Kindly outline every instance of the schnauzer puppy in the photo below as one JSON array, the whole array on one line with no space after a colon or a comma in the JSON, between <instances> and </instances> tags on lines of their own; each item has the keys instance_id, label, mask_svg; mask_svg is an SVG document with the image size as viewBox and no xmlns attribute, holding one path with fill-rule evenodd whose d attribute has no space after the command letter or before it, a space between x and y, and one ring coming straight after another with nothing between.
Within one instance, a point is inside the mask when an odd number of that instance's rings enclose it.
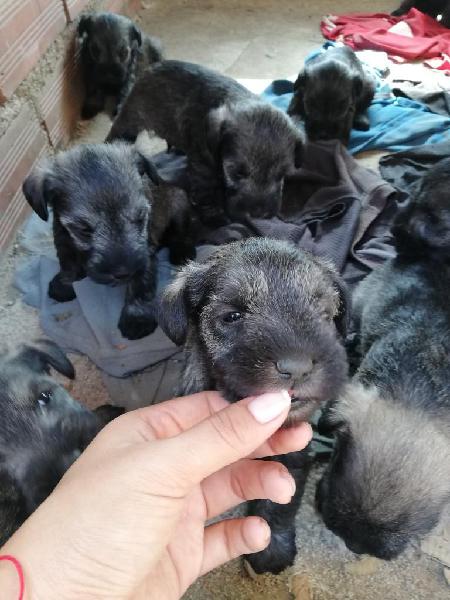
<instances>
[{"instance_id":1,"label":"schnauzer puppy","mask_svg":"<svg viewBox=\"0 0 450 600\"><path fill-rule=\"evenodd\" d=\"M426 535L438 522L444 508L450 501L450 391L449 368L450 308L448 300L450 285L450 267L447 248L443 252L443 260L439 260L439 249L450 243L450 221L445 215L449 210L443 202L443 192L449 189L450 161L446 160L434 167L425 178L417 199L409 210L398 218L396 226L398 256L370 274L355 291L354 312L360 322L361 348L364 357L353 382L335 404L331 406L320 422L322 432L335 430L336 448L330 465L317 489L318 507L328 528L343 538L348 547L356 553L367 553L389 560L400 554L414 537ZM443 171L447 179L439 180ZM439 217L440 206L444 215Z\"/></svg>"},{"instance_id":2,"label":"schnauzer puppy","mask_svg":"<svg viewBox=\"0 0 450 600\"><path fill-rule=\"evenodd\" d=\"M154 65L138 80L113 125L107 140L122 138L133 141L141 130L151 130L172 146L185 153L188 158L191 202L195 205L202 220L214 224L223 223L228 218L244 222L248 215L263 218L276 215L280 208L284 178L299 161L303 143L300 134L289 118L283 112L261 100L234 80L204 67L186 62L168 60Z\"/></svg>"},{"instance_id":3,"label":"schnauzer puppy","mask_svg":"<svg viewBox=\"0 0 450 600\"><path fill-rule=\"evenodd\" d=\"M368 130L370 126L366 112L373 99L375 91L375 82L372 77L365 73L361 63L351 48L346 46L330 48L306 63L303 70L299 75L294 85L294 94L287 112L290 116L298 115L304 119L307 137L312 141L334 139L339 139L343 144L348 144L352 127L362 130Z\"/></svg>"},{"instance_id":4,"label":"schnauzer puppy","mask_svg":"<svg viewBox=\"0 0 450 600\"><path fill-rule=\"evenodd\" d=\"M171 261L179 263L196 255L189 234L189 202L184 191L161 182L152 163L129 144L122 143L113 144L83 145L61 153L38 166L25 180L23 190L26 198L35 212L44 220L48 219L48 204L53 208L53 221L54 239L61 270L49 284L49 296L61 303L75 298L73 282L87 276L98 283L115 285L127 283L125 304L118 325L122 335L130 339L138 339L153 332L156 326L153 302L156 285L156 250L159 245L169 244Z\"/></svg>"},{"instance_id":5,"label":"schnauzer puppy","mask_svg":"<svg viewBox=\"0 0 450 600\"><path fill-rule=\"evenodd\" d=\"M449 195L448 191L450 187L450 159L443 159L434 165L427 173L420 184L418 192L398 214L394 222L392 229L395 239L396 246L401 256L419 259L423 256L436 261L450 263L450 216Z\"/></svg>"},{"instance_id":6,"label":"schnauzer puppy","mask_svg":"<svg viewBox=\"0 0 450 600\"><path fill-rule=\"evenodd\" d=\"M110 13L83 14L79 20L77 31L80 49L80 57L86 95L82 109L81 116L85 119L91 118L104 109L107 96L115 96L114 115L119 111L124 100L130 91L136 78L151 64L162 59L160 41L144 33L129 19L123 16Z\"/></svg>"},{"instance_id":7,"label":"schnauzer puppy","mask_svg":"<svg viewBox=\"0 0 450 600\"><path fill-rule=\"evenodd\" d=\"M176 344L185 344L186 361L179 394L187 394L210 389L218 389L228 401L233 402L244 397L282 389L289 390L293 403L285 426L308 419L318 406L336 395L345 381L347 374L346 356L340 337L344 332L346 320L346 292L338 276L328 264L290 244L265 238L251 238L242 242L235 242L221 247L204 263L192 263L182 269L174 280L165 290L160 303L159 324ZM296 453L282 459L297 479L297 493L290 505L282 506L263 501L251 503L250 513L263 515L271 526L272 536L269 548L247 558L256 572L270 571L276 573L293 563L296 554L294 518L301 500L307 463L306 453Z\"/></svg>"},{"instance_id":8,"label":"schnauzer puppy","mask_svg":"<svg viewBox=\"0 0 450 600\"><path fill-rule=\"evenodd\" d=\"M442 15L441 24L446 27L450 27L450 4L449 0L405 0L401 3L400 7L391 13L394 16L401 16L407 13L411 8L415 8L424 13L429 15L434 18L441 14Z\"/></svg>"},{"instance_id":9,"label":"schnauzer puppy","mask_svg":"<svg viewBox=\"0 0 450 600\"><path fill-rule=\"evenodd\" d=\"M66 390L49 376L50 366L70 379L75 377L73 366L61 350L52 342L41 340L32 345L25 345L14 351L4 350L0 352L0 401L2 409L2 417L0 425L0 545L2 545L51 492L62 476L102 427L106 423L122 413L123 409L106 405L98 409L98 414L83 407L70 397Z\"/></svg>"}]
</instances>

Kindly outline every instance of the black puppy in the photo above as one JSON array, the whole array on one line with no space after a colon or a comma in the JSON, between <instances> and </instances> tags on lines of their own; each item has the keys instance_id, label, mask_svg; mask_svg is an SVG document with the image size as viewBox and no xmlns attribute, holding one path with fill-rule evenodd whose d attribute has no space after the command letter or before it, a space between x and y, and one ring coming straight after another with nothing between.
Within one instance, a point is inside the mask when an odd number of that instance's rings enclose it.
<instances>
[{"instance_id":1,"label":"black puppy","mask_svg":"<svg viewBox=\"0 0 450 600\"><path fill-rule=\"evenodd\" d=\"M416 258L426 257L432 260L450 262L450 207L449 200L450 178L450 159L443 159L430 169L423 179L416 194L404 208L400 210L394 222L392 229L396 241L396 245L401 255Z\"/></svg>"},{"instance_id":2,"label":"black puppy","mask_svg":"<svg viewBox=\"0 0 450 600\"><path fill-rule=\"evenodd\" d=\"M354 315L360 322L361 350L364 357L353 382L322 419L321 428L335 431L336 449L329 468L319 485L317 494L318 506L328 527L343 538L349 548L358 553L368 553L384 559L395 558L415 537L427 535L437 523L444 509L450 503L450 305L447 298L450 285L450 215L444 195L448 198L450 179L450 159L439 163L425 176L422 187L409 209L399 216L395 226L397 257L371 273L356 290L354 300Z\"/></svg>"},{"instance_id":3,"label":"black puppy","mask_svg":"<svg viewBox=\"0 0 450 600\"><path fill-rule=\"evenodd\" d=\"M302 142L299 132L283 112L264 102L233 79L195 64L170 60L152 66L137 82L113 125L107 140L123 138L133 141L141 130L150 129L174 147L186 153L188 157L191 199L203 220L217 224L223 222L226 216L236 220L245 220L247 216L268 217L276 215L280 207L284 177L293 169L301 154Z\"/></svg>"},{"instance_id":4,"label":"black puppy","mask_svg":"<svg viewBox=\"0 0 450 600\"><path fill-rule=\"evenodd\" d=\"M391 13L394 16L401 16L407 13L411 8L415 8L424 13L436 18L438 15L442 14L441 24L446 27L450 27L450 0L405 0L401 3L400 7Z\"/></svg>"},{"instance_id":5,"label":"black puppy","mask_svg":"<svg viewBox=\"0 0 450 600\"><path fill-rule=\"evenodd\" d=\"M179 263L196 255L189 234L190 220L188 199L183 191L161 182L152 163L129 144L122 143L113 144L83 145L61 153L39 165L26 179L23 186L25 196L35 212L44 220L48 219L48 204L53 208L53 221L54 239L61 270L49 284L49 296L61 303L75 298L73 283L87 275L96 282L110 285L127 284L125 304L118 325L122 335L135 340L151 333L156 327L153 298L156 287L156 248L161 245L169 245L171 261Z\"/></svg>"},{"instance_id":6,"label":"black puppy","mask_svg":"<svg viewBox=\"0 0 450 600\"><path fill-rule=\"evenodd\" d=\"M345 47L332 47L305 63L304 69L299 75L294 85L294 94L287 112L292 116L299 115L304 119L307 136L311 141L334 139L339 139L342 143L348 144L352 127L362 130L368 130L370 126L366 111L372 102L375 91L375 80L365 72L361 63L351 48Z\"/></svg>"},{"instance_id":7,"label":"black puppy","mask_svg":"<svg viewBox=\"0 0 450 600\"><path fill-rule=\"evenodd\" d=\"M209 389L218 389L228 401L232 402L244 397L277 390L288 390L292 397L292 407L285 426L308 419L318 406L338 393L347 376L347 362L340 335L344 331L346 319L346 301L345 288L337 275L329 265L290 244L264 238L253 238L222 246L204 263L192 263L181 270L172 284L167 287L161 299L159 324L176 344L185 344L186 362L179 391L181 395ZM301 500L308 463L307 452L292 455L280 459L296 477L297 493L290 504L281 506L265 501L250 503L250 513L264 516L272 528L271 544L264 551L247 557L255 572L269 571L277 573L292 563L296 554L294 518Z\"/></svg>"},{"instance_id":8,"label":"black puppy","mask_svg":"<svg viewBox=\"0 0 450 600\"><path fill-rule=\"evenodd\" d=\"M0 351L0 403L2 410L0 425L0 547L51 492L65 472L103 426L109 421L123 413L123 409L106 405L98 409L98 413L88 410L72 399L65 389L49 376L50 366L70 379L74 378L73 366L61 350L52 342L41 340L32 345L25 345L17 349Z\"/></svg>"},{"instance_id":9,"label":"black puppy","mask_svg":"<svg viewBox=\"0 0 450 600\"><path fill-rule=\"evenodd\" d=\"M144 33L129 19L123 16L111 13L83 14L79 20L77 31L80 49L80 57L86 95L81 114L82 118L89 119L105 108L106 96L115 96L114 116L119 110L124 100L130 91L136 79L151 64L162 59L160 41Z\"/></svg>"}]
</instances>

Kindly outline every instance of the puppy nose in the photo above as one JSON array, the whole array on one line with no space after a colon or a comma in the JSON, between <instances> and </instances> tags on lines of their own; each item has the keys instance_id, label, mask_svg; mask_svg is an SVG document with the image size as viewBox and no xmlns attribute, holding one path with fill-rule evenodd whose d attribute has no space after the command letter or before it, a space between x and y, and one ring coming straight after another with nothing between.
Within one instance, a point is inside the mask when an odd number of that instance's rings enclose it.
<instances>
[{"instance_id":1,"label":"puppy nose","mask_svg":"<svg viewBox=\"0 0 450 600\"><path fill-rule=\"evenodd\" d=\"M276 362L276 366L277 370L284 379L294 379L301 380L306 378L310 374L313 369L313 360L310 358L304 358L302 359L284 359Z\"/></svg>"}]
</instances>

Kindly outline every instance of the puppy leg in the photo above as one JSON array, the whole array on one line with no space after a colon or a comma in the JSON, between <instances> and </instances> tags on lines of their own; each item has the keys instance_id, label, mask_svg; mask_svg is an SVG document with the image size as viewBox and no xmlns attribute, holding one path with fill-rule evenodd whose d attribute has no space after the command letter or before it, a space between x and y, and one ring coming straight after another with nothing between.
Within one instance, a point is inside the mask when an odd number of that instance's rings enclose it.
<instances>
[{"instance_id":1,"label":"puppy leg","mask_svg":"<svg viewBox=\"0 0 450 600\"><path fill-rule=\"evenodd\" d=\"M404 0L401 4L399 8L391 12L392 17L393 16L401 16L407 13L414 5L414 0Z\"/></svg>"},{"instance_id":2,"label":"puppy leg","mask_svg":"<svg viewBox=\"0 0 450 600\"><path fill-rule=\"evenodd\" d=\"M91 119L105 108L105 94L99 89L91 85L87 85L86 95L81 111L81 115L82 119Z\"/></svg>"},{"instance_id":3,"label":"puppy leg","mask_svg":"<svg viewBox=\"0 0 450 600\"><path fill-rule=\"evenodd\" d=\"M310 459L306 451L292 453L282 457L275 457L271 459L281 462L287 466L296 483L296 491L290 503L286 505L277 504L267 500L257 500L249 502L248 515L254 515L259 516L266 520L271 530L271 541L267 548L260 552L250 554L245 557L255 573L271 572L276 575L293 564L297 552L296 545L295 518L301 503L310 463Z\"/></svg>"},{"instance_id":4,"label":"puppy leg","mask_svg":"<svg viewBox=\"0 0 450 600\"><path fill-rule=\"evenodd\" d=\"M190 194L191 202L201 221L207 225L213 227L219 227L225 224L229 221L225 212L225 203L223 183L219 174L202 158L189 158L188 172L190 188Z\"/></svg>"},{"instance_id":5,"label":"puppy leg","mask_svg":"<svg viewBox=\"0 0 450 600\"><path fill-rule=\"evenodd\" d=\"M142 112L142 108L139 96L132 93L127 96L130 90L125 90L125 96L121 99L119 98L118 114L105 141L110 142L116 140L124 140L134 144L139 133L147 129L145 118L139 117Z\"/></svg>"},{"instance_id":6,"label":"puppy leg","mask_svg":"<svg viewBox=\"0 0 450 600\"><path fill-rule=\"evenodd\" d=\"M156 288L157 267L155 255L153 251L149 260L149 266L146 272L134 278L128 286L126 293L125 303L120 316L118 327L122 335L128 339L139 339L152 333L157 328L156 313L156 309L153 302Z\"/></svg>"},{"instance_id":7,"label":"puppy leg","mask_svg":"<svg viewBox=\"0 0 450 600\"><path fill-rule=\"evenodd\" d=\"M73 282L81 279L86 275L80 255L74 246L69 235L60 223L56 215L55 215L53 227L54 237L54 241L60 265L60 272L53 278L49 284L48 295L53 299L59 302L65 302L73 300L76 296L75 291L73 286Z\"/></svg>"},{"instance_id":8,"label":"puppy leg","mask_svg":"<svg viewBox=\"0 0 450 600\"><path fill-rule=\"evenodd\" d=\"M196 256L196 251L194 239L194 223L188 198L183 193L183 197L178 199L174 205L172 219L166 235L166 244L169 248L169 254L170 262L174 265L183 265L189 260L194 260Z\"/></svg>"}]
</instances>

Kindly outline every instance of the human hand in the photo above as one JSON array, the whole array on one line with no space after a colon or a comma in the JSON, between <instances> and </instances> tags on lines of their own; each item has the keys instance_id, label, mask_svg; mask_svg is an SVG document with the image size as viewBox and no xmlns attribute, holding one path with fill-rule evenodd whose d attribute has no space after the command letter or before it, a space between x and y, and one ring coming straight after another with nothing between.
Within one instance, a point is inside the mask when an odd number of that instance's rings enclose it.
<instances>
[{"instance_id":1,"label":"human hand","mask_svg":"<svg viewBox=\"0 0 450 600\"><path fill-rule=\"evenodd\" d=\"M216 393L205 392L131 412L118 418L104 429L68 471L55 490L0 551L18 558L25 569L26 600L156 599L165 600L178 599L195 579L215 567L239 555L262 550L270 541L270 530L263 519L252 517L227 520L205 527L205 522L245 500L265 498L288 504L296 487L285 466L275 462L250 460L259 457L285 453L304 448L311 436L310 426L305 424L289 429L278 430L288 414L290 399L286 392L270 394L229 405Z\"/></svg>"}]
</instances>

